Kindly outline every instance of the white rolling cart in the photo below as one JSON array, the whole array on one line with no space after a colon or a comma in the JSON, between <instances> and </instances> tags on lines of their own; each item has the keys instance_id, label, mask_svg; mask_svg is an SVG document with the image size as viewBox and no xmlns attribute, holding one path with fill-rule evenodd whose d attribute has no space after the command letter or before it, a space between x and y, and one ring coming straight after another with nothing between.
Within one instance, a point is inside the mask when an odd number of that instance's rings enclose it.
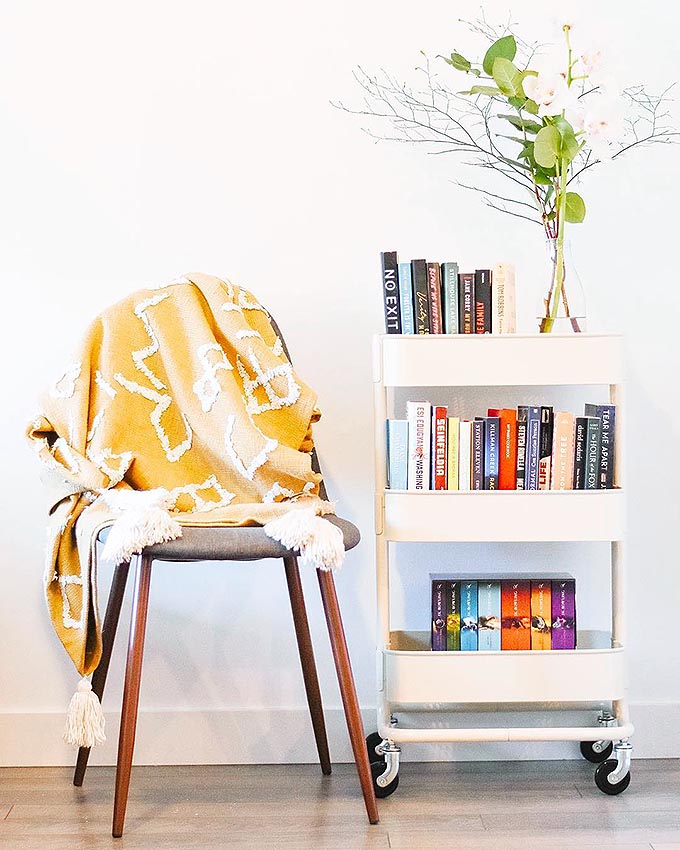
<instances>
[{"instance_id":1,"label":"white rolling cart","mask_svg":"<svg viewBox=\"0 0 680 850\"><path fill-rule=\"evenodd\" d=\"M625 641L624 493L622 489L623 421L623 345L621 336L592 334L552 335L377 335L374 341L375 495L378 625L378 688L377 731L366 738L377 795L385 797L398 787L401 745L420 742L527 741L580 741L583 757L596 764L595 783L606 794L618 794L629 786L632 748L628 740L633 731L627 700ZM386 489L386 426L396 388L470 387L559 386L607 386L609 402L617 406L614 489L589 491L401 491ZM429 632L392 631L390 612L390 544L405 542L509 542L608 541L611 545L612 634L578 632L577 650L535 651L431 652ZM600 712L591 725L575 726L461 728L403 725L399 712L418 718L421 712L489 708L495 704L523 711L589 707ZM588 592L584 581L579 586L580 595Z\"/></svg>"}]
</instances>

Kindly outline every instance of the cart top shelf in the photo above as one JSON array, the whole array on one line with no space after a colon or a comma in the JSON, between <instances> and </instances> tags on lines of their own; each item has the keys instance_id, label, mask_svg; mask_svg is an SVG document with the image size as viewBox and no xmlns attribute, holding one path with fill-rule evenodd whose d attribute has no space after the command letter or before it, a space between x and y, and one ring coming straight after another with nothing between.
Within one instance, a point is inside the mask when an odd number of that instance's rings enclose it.
<instances>
[{"instance_id":1,"label":"cart top shelf","mask_svg":"<svg viewBox=\"0 0 680 850\"><path fill-rule=\"evenodd\" d=\"M617 334L447 335L382 335L375 336L374 363L374 382L395 387L453 386L608 385L622 383L624 371L622 336Z\"/></svg>"}]
</instances>

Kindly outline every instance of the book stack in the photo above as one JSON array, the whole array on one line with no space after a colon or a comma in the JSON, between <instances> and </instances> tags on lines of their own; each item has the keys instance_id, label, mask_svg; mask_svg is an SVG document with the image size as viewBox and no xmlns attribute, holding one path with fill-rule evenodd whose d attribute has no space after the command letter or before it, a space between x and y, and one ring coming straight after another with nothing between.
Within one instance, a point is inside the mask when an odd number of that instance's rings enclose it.
<instances>
[{"instance_id":1,"label":"book stack","mask_svg":"<svg viewBox=\"0 0 680 850\"><path fill-rule=\"evenodd\" d=\"M497 263L493 268L460 273L457 262L429 262L423 259L399 263L396 252L382 252L381 259L386 334L503 334L516 332L515 284L514 265L507 263Z\"/></svg>"},{"instance_id":2,"label":"book stack","mask_svg":"<svg viewBox=\"0 0 680 850\"><path fill-rule=\"evenodd\" d=\"M409 401L407 405L407 420L393 419L387 421L388 487L401 490L579 490L610 489L614 487L615 405L586 404L583 416L554 411L550 406L520 406L515 409L488 409L487 415L470 420L448 416L447 406L434 406L429 402Z\"/></svg>"},{"instance_id":3,"label":"book stack","mask_svg":"<svg viewBox=\"0 0 680 850\"><path fill-rule=\"evenodd\" d=\"M432 613L431 646L433 651L560 650L576 649L576 592L574 579L569 576L554 576L541 578L511 577L462 578L451 576L433 576L432 581Z\"/></svg>"}]
</instances>

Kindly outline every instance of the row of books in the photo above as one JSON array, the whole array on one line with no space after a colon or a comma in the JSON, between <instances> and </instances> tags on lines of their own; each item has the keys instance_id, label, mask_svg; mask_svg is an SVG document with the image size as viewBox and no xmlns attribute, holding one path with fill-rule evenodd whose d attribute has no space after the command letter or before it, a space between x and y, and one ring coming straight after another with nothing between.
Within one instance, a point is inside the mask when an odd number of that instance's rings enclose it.
<instances>
[{"instance_id":1,"label":"row of books","mask_svg":"<svg viewBox=\"0 0 680 850\"><path fill-rule=\"evenodd\" d=\"M386 334L499 334L516 332L515 277L514 265L507 263L497 263L493 268L460 273L457 262L429 262L423 259L399 263L396 251L381 253L384 310Z\"/></svg>"},{"instance_id":2,"label":"row of books","mask_svg":"<svg viewBox=\"0 0 680 850\"><path fill-rule=\"evenodd\" d=\"M614 487L615 405L586 404L584 417L567 412L554 412L551 406L520 406L516 409L488 409L487 416L469 420L448 416L447 406L433 406L429 402L409 401L407 405L407 419L387 419L387 474L389 488L403 490L534 490L609 489Z\"/></svg>"},{"instance_id":3,"label":"row of books","mask_svg":"<svg viewBox=\"0 0 680 850\"><path fill-rule=\"evenodd\" d=\"M574 578L568 576L555 576L536 579L504 578L463 579L450 576L433 576L432 581L432 617L431 646L433 651L554 650L576 649L576 590Z\"/></svg>"}]
</instances>

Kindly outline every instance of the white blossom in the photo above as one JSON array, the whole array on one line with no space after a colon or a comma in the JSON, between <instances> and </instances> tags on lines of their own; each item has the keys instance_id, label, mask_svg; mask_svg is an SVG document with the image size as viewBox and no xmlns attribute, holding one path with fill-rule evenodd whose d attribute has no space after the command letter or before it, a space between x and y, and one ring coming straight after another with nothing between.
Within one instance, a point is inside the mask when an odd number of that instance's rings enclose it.
<instances>
[{"instance_id":1,"label":"white blossom","mask_svg":"<svg viewBox=\"0 0 680 850\"><path fill-rule=\"evenodd\" d=\"M541 71L535 76L525 77L523 85L525 94L539 105L538 113L540 117L557 115L572 107L575 101L575 94L570 90L564 73L545 71Z\"/></svg>"},{"instance_id":2,"label":"white blossom","mask_svg":"<svg viewBox=\"0 0 680 850\"><path fill-rule=\"evenodd\" d=\"M620 137L623 127L620 104L618 101L603 97L590 98L585 106L580 106L568 112L567 117L577 133L584 133L587 144L599 159L610 159L612 152L611 143Z\"/></svg>"}]
</instances>

